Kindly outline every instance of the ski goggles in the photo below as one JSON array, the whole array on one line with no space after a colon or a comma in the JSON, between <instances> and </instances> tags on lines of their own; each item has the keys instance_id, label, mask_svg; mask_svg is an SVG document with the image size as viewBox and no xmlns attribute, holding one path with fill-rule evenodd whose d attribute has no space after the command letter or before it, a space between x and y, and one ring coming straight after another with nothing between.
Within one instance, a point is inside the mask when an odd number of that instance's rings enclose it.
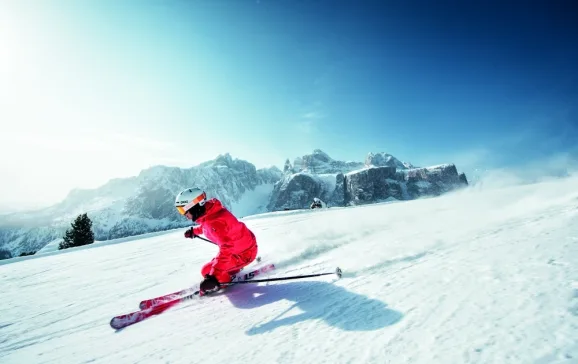
<instances>
[{"instance_id":1,"label":"ski goggles","mask_svg":"<svg viewBox=\"0 0 578 364\"><path fill-rule=\"evenodd\" d=\"M204 204L206 197L206 193L203 192L202 194L198 196L190 202L187 204L183 206L178 206L176 207L178 211L181 215L185 215L187 211L197 204L204 205Z\"/></svg>"}]
</instances>

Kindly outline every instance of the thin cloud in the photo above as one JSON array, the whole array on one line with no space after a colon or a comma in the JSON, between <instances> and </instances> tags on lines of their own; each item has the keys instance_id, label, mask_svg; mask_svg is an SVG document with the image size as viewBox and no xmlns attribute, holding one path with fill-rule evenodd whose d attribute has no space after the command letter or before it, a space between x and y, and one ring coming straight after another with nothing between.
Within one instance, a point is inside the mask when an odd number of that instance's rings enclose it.
<instances>
[{"instance_id":1,"label":"thin cloud","mask_svg":"<svg viewBox=\"0 0 578 364\"><path fill-rule=\"evenodd\" d=\"M327 118L327 113L323 112L323 105L321 101L317 100L310 103L298 117L298 121L296 122L296 126L297 132L304 134L311 134L319 130L319 124L321 120Z\"/></svg>"},{"instance_id":2,"label":"thin cloud","mask_svg":"<svg viewBox=\"0 0 578 364\"><path fill-rule=\"evenodd\" d=\"M320 112L316 111L312 111L304 114L301 116L303 119L310 119L317 120L322 119L326 117L326 115Z\"/></svg>"},{"instance_id":3,"label":"thin cloud","mask_svg":"<svg viewBox=\"0 0 578 364\"><path fill-rule=\"evenodd\" d=\"M310 119L306 120L304 120L297 122L296 127L298 131L302 133L309 134L313 133L316 129L315 123Z\"/></svg>"}]
</instances>

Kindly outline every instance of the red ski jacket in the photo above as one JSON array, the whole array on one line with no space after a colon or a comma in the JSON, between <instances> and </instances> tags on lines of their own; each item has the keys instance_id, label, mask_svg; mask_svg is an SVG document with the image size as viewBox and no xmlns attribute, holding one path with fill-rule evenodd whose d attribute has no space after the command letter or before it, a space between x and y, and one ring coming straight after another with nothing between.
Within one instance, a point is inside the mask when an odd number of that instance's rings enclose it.
<instances>
[{"instance_id":1,"label":"red ski jacket","mask_svg":"<svg viewBox=\"0 0 578 364\"><path fill-rule=\"evenodd\" d=\"M193 234L198 235L202 234L207 238L219 246L219 253L212 262L213 268L209 274L216 275L222 275L226 271L233 267L235 261L246 260L245 258L256 254L257 246L256 239L253 233L229 211L224 207L218 199L214 198L206 202L206 213L195 221L201 225L193 228ZM228 281L228 279L222 279L221 281Z\"/></svg>"}]
</instances>

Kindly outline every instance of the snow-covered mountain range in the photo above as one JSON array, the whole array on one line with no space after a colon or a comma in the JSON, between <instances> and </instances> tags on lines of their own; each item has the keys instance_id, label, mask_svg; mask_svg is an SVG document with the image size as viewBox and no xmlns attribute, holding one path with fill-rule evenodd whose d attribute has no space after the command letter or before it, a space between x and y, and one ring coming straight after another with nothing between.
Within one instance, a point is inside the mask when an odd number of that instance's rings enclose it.
<instances>
[{"instance_id":1,"label":"snow-covered mountain range","mask_svg":"<svg viewBox=\"0 0 578 364\"><path fill-rule=\"evenodd\" d=\"M466 176L458 174L453 164L424 168L417 168L386 153L369 153L364 162L345 162L335 160L322 151L317 149L311 154L296 158L293 163L287 160L283 171L275 167L260 170L247 161L235 159L228 153L196 166L184 169L175 167L157 166L144 170L136 177L114 179L96 189L73 190L62 202L41 210L0 216L0 253L15 256L25 252L37 251L50 242L61 237L76 215L87 212L92 222L96 240L106 240L188 226L190 222L182 218L173 207L174 198L179 191L190 186L198 186L204 189L210 197L217 197L238 217L270 211L307 208L314 197L321 197L330 207L371 203L390 199L407 200L426 195L436 195L467 184Z\"/></svg>"},{"instance_id":2,"label":"snow-covered mountain range","mask_svg":"<svg viewBox=\"0 0 578 364\"><path fill-rule=\"evenodd\" d=\"M0 217L0 248L11 252L13 256L25 252L38 250L51 241L61 236L78 214L87 212L93 223L93 228L96 240L106 240L191 225L189 221L180 216L174 208L174 199L177 193L187 186L195 185L205 189L208 195L217 197L236 214L242 216L248 214L266 211L266 203L274 184L283 174L277 167L257 170L253 164L242 160L234 159L227 153L215 159L187 169L174 167L156 166L142 171L138 176L112 180L99 188L86 190L74 190L61 202L48 208L31 212L6 215Z\"/></svg>"}]
</instances>

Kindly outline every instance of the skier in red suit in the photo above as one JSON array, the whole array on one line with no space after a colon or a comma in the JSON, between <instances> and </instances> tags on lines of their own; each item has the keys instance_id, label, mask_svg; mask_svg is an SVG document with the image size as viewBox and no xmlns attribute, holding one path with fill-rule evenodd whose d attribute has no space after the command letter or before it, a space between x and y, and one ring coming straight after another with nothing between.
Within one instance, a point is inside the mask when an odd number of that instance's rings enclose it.
<instances>
[{"instance_id":1,"label":"skier in red suit","mask_svg":"<svg viewBox=\"0 0 578 364\"><path fill-rule=\"evenodd\" d=\"M200 225L189 229L183 234L187 238L194 238L201 234L219 246L219 251L216 257L202 267L201 273L204 278L199 288L203 293L220 289L220 283L227 283L231 281L231 275L237 274L241 269L256 259L258 250L256 239L253 233L229 211L225 208L219 200L215 198L207 200L205 192L197 188L190 188L183 191L176 197L175 206L180 214Z\"/></svg>"}]
</instances>

